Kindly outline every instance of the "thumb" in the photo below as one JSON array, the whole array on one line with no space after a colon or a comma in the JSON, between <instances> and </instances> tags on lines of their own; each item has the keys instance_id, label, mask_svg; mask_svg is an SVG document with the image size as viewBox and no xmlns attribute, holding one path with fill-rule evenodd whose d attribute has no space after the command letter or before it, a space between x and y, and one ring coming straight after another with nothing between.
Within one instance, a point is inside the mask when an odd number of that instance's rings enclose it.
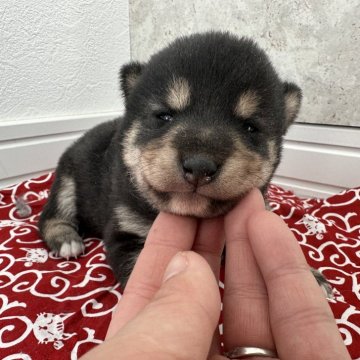
<instances>
[{"instance_id":1,"label":"thumb","mask_svg":"<svg viewBox=\"0 0 360 360\"><path fill-rule=\"evenodd\" d=\"M109 353L111 360L111 354L116 359L120 351L122 359L134 359L138 358L147 359L203 359L207 358L214 332L219 320L220 310L220 298L218 286L210 266L201 256L192 251L178 253L171 259L165 272L162 285L150 303L132 320L128 323L113 337L107 342L111 349ZM100 352L98 357L104 359L104 352Z\"/></svg>"}]
</instances>

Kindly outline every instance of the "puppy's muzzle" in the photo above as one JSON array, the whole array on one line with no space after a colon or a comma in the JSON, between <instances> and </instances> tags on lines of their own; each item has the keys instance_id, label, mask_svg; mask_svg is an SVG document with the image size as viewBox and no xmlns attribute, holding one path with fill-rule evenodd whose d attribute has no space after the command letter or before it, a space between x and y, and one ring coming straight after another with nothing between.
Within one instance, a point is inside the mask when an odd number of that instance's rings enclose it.
<instances>
[{"instance_id":1,"label":"puppy's muzzle","mask_svg":"<svg viewBox=\"0 0 360 360\"><path fill-rule=\"evenodd\" d=\"M183 175L187 182L197 187L207 184L213 181L217 174L219 170L220 166L212 159L208 156L200 154L196 154L188 156L182 160L182 165Z\"/></svg>"}]
</instances>

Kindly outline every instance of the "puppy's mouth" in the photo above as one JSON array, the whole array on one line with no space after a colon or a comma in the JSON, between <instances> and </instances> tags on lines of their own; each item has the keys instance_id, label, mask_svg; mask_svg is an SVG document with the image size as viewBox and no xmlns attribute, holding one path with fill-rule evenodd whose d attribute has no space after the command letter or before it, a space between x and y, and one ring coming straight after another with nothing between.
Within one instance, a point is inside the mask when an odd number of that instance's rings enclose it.
<instances>
[{"instance_id":1,"label":"puppy's mouth","mask_svg":"<svg viewBox=\"0 0 360 360\"><path fill-rule=\"evenodd\" d=\"M216 195L214 190L212 190L210 184L206 185L198 186L179 181L179 182L170 186L163 187L162 184L154 184L150 181L144 179L148 186L149 191L148 193L149 199L158 210L186 216L194 216L200 218L208 218L222 215L230 210L237 202L241 196L234 198L222 198Z\"/></svg>"},{"instance_id":2,"label":"puppy's mouth","mask_svg":"<svg viewBox=\"0 0 360 360\"><path fill-rule=\"evenodd\" d=\"M172 186L168 186L165 188L157 184L153 184L152 182L145 178L144 179L148 186L153 192L157 193L161 196L172 196L176 195L185 196L190 200L191 198L196 199L202 198L206 199L210 201L233 201L238 199L238 197L222 197L216 194L216 193L212 188L211 184L205 185L196 185L190 184L186 182L178 182Z\"/></svg>"}]
</instances>

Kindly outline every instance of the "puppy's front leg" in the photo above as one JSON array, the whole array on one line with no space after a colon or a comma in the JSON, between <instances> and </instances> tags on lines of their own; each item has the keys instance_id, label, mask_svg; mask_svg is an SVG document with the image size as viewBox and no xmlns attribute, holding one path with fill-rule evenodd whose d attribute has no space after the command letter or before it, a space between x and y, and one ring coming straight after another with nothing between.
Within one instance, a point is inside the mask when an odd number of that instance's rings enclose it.
<instances>
[{"instance_id":1,"label":"puppy's front leg","mask_svg":"<svg viewBox=\"0 0 360 360\"><path fill-rule=\"evenodd\" d=\"M135 264L138 256L144 245L145 240L146 239L133 233L116 230L112 224L108 224L104 238L104 240L106 251L107 259L114 272L116 278L124 289Z\"/></svg>"},{"instance_id":2,"label":"puppy's front leg","mask_svg":"<svg viewBox=\"0 0 360 360\"><path fill-rule=\"evenodd\" d=\"M78 235L78 222L77 218L78 212L76 203L77 199L76 186L73 176L65 173L60 168L51 190L50 196L41 214L39 222L39 230L43 239L54 253L64 258L68 259L72 257L76 257L84 252L85 249L82 238Z\"/></svg>"}]
</instances>

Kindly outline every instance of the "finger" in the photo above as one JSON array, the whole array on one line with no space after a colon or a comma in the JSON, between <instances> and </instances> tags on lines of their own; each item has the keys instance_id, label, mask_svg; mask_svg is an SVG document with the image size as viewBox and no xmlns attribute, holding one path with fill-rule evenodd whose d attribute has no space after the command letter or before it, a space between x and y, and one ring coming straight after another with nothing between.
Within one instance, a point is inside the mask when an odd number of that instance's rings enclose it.
<instances>
[{"instance_id":1,"label":"finger","mask_svg":"<svg viewBox=\"0 0 360 360\"><path fill-rule=\"evenodd\" d=\"M339 332L330 309L322 291L311 273L298 243L284 222L277 215L263 211L253 216L250 220L248 226L251 244L262 274L266 284L269 297L269 304L271 325L277 348L278 354L281 359L350 359Z\"/></svg>"},{"instance_id":2,"label":"finger","mask_svg":"<svg viewBox=\"0 0 360 360\"><path fill-rule=\"evenodd\" d=\"M111 336L138 313L148 303L160 286L165 268L170 260L178 251L191 249L196 234L197 222L194 218L177 216L166 213L160 213L156 219L149 232L144 248L141 252L129 279L123 295L114 314L107 333L107 338Z\"/></svg>"},{"instance_id":3,"label":"finger","mask_svg":"<svg viewBox=\"0 0 360 360\"><path fill-rule=\"evenodd\" d=\"M269 319L267 294L264 282L252 252L247 232L247 220L255 213L264 209L264 202L261 194L259 190L253 190L225 217L226 251L225 276L225 285L223 302L224 304L224 336L225 350L227 351L237 346L246 346L263 347L269 349L274 348Z\"/></svg>"},{"instance_id":4,"label":"finger","mask_svg":"<svg viewBox=\"0 0 360 360\"><path fill-rule=\"evenodd\" d=\"M218 283L221 263L221 258L224 247L224 234L223 217L219 217L215 218L207 219L202 220L199 224L196 238L192 249L204 258L210 266ZM209 353L209 356L220 352L220 337L219 330L216 329Z\"/></svg>"},{"instance_id":5,"label":"finger","mask_svg":"<svg viewBox=\"0 0 360 360\"><path fill-rule=\"evenodd\" d=\"M142 358L167 359L205 359L209 350L211 339L219 318L220 308L220 298L217 283L210 267L202 257L193 252L183 252L176 255L170 263L165 276L171 276L163 284L150 303L132 320L128 323L112 338L96 349L91 354L91 359L104 359L108 353L121 354L121 359L138 359Z\"/></svg>"},{"instance_id":6,"label":"finger","mask_svg":"<svg viewBox=\"0 0 360 360\"><path fill-rule=\"evenodd\" d=\"M213 271L218 280L220 268L221 262L221 256L223 251L225 239L224 236L224 232L223 217L216 217L218 218L204 219L199 223L197 233L192 250L196 252L202 256L208 263Z\"/></svg>"}]
</instances>

